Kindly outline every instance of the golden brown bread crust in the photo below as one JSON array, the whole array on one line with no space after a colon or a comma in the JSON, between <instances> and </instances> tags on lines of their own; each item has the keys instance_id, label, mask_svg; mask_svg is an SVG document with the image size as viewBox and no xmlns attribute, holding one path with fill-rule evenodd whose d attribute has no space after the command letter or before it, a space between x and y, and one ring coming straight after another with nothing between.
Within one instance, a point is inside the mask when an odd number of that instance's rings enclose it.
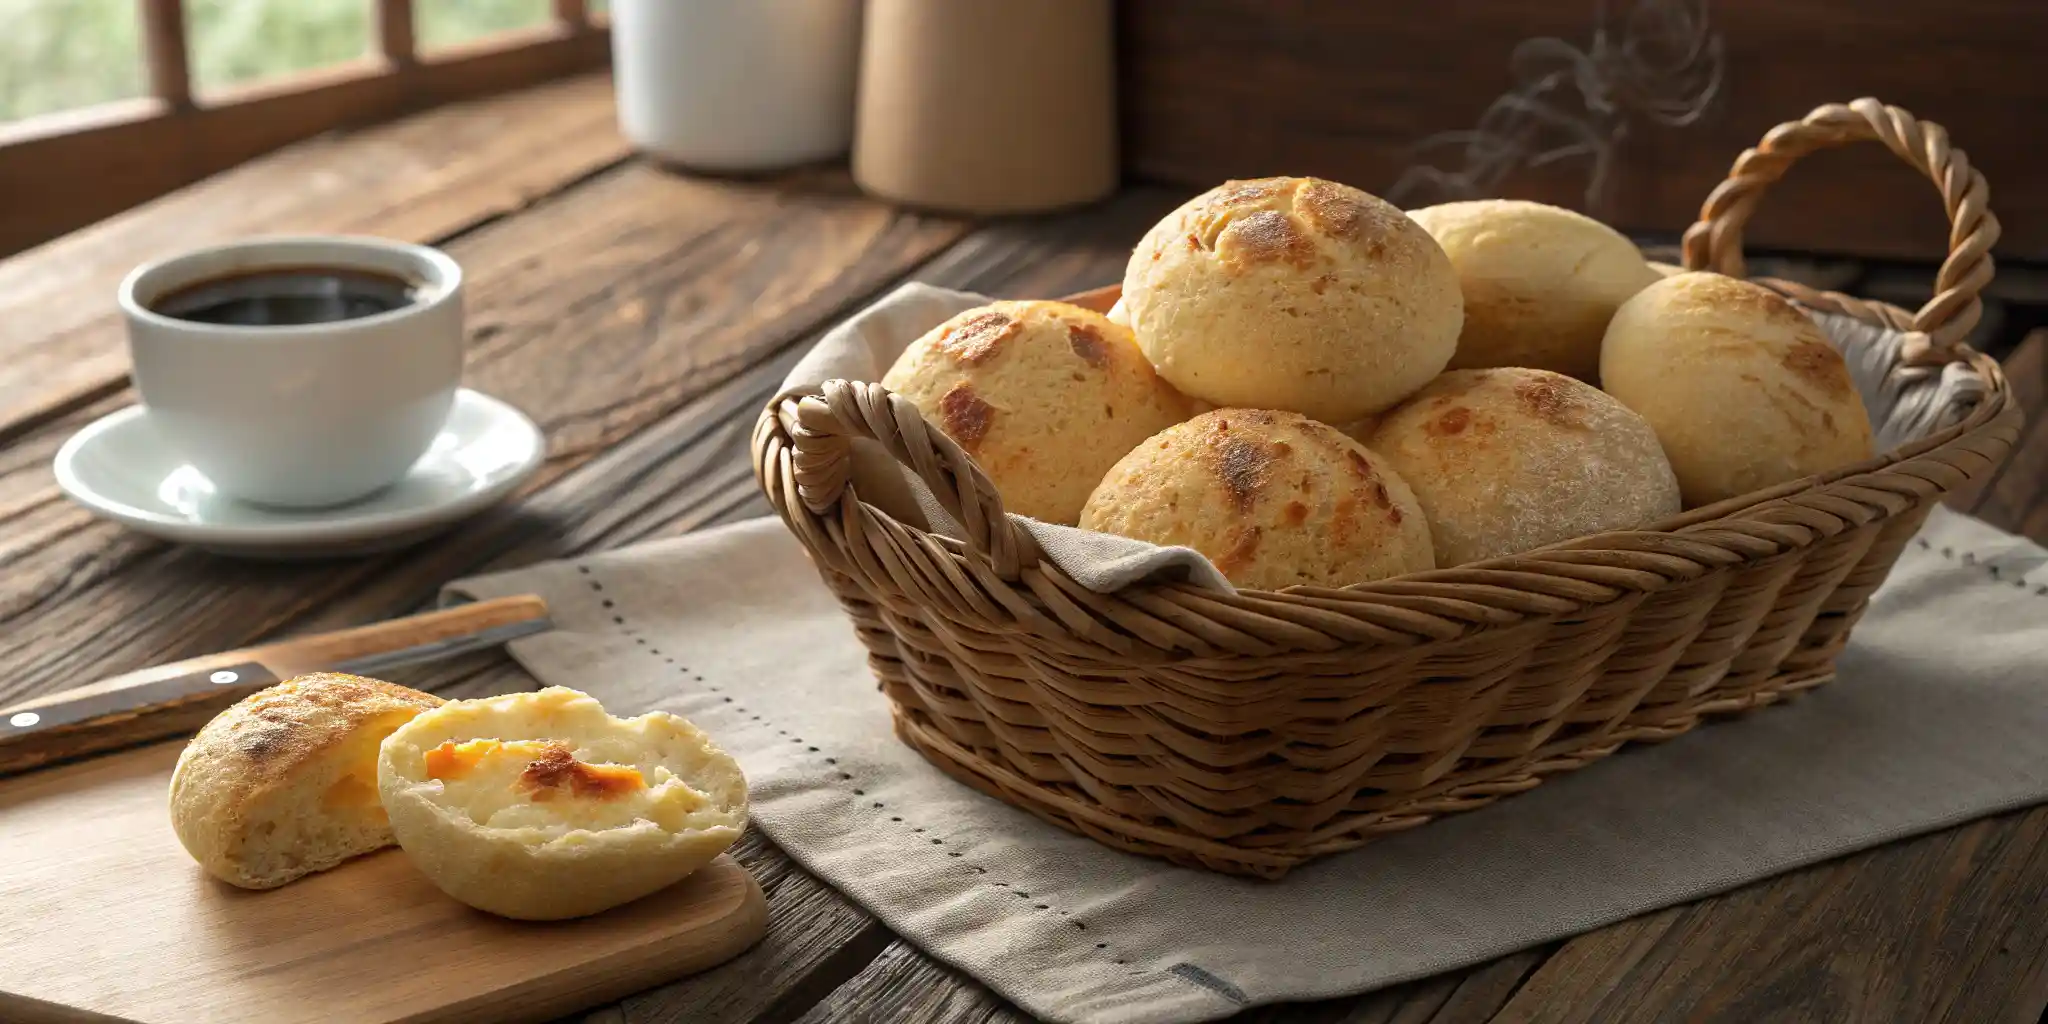
<instances>
[{"instance_id":1,"label":"golden brown bread crust","mask_svg":"<svg viewBox=\"0 0 2048 1024\"><path fill-rule=\"evenodd\" d=\"M443 703L441 698L381 680L339 673L315 673L295 677L245 698L215 718L199 734L201 738L215 737L215 742L193 745L188 756L207 759L217 768L232 767L228 775L245 785L267 784L278 772L317 756L350 734L358 720L396 708L433 708Z\"/></svg>"},{"instance_id":2,"label":"golden brown bread crust","mask_svg":"<svg viewBox=\"0 0 2048 1024\"><path fill-rule=\"evenodd\" d=\"M1435 238L1456 268L1465 304L1465 321L1449 368L1526 367L1550 370L1591 382L1596 379L1602 337L1615 310L1630 297L1659 278L1634 243L1607 225L1573 211L1534 202L1496 199L1448 203L1409 212L1411 217Z\"/></svg>"},{"instance_id":3,"label":"golden brown bread crust","mask_svg":"<svg viewBox=\"0 0 2048 1024\"><path fill-rule=\"evenodd\" d=\"M1872 455L1872 433L1867 413L1843 358L1819 326L1784 299L1762 286L1713 273L1693 272L1668 277L1643 290L1618 310L1603 342L1602 387L1650 423L1672 464L1688 507L1701 506L1860 461Z\"/></svg>"},{"instance_id":4,"label":"golden brown bread crust","mask_svg":"<svg viewBox=\"0 0 2048 1024\"><path fill-rule=\"evenodd\" d=\"M1449 567L1532 549L1574 537L1646 526L1679 511L1678 485L1650 426L1618 401L1585 383L1550 371L1521 368L1449 371L1374 425L1368 444L1386 457L1413 490L1428 519L1439 567Z\"/></svg>"},{"instance_id":5,"label":"golden brown bread crust","mask_svg":"<svg viewBox=\"0 0 2048 1024\"><path fill-rule=\"evenodd\" d=\"M1136 344L1128 328L1090 310L1057 301L1002 301L960 313L907 347L883 379L883 385L914 403L928 420L968 451L996 486L1008 511L1053 523L1073 524L1092 486L1115 461L1147 437L1191 414L1186 399L1159 377Z\"/></svg>"},{"instance_id":6,"label":"golden brown bread crust","mask_svg":"<svg viewBox=\"0 0 2048 1024\"><path fill-rule=\"evenodd\" d=\"M1081 527L1166 545L1184 545L1203 553L1236 585L1271 590L1301 584L1342 586L1434 567L1427 524L1411 490L1384 460L1335 428L1291 412L1220 408L1155 435L1116 464L1092 495L1081 518Z\"/></svg>"},{"instance_id":7,"label":"golden brown bread crust","mask_svg":"<svg viewBox=\"0 0 2048 1024\"><path fill-rule=\"evenodd\" d=\"M245 860L251 841L262 842L274 833L263 831L264 821L278 810L276 797L308 814L320 811L288 792L321 773L341 768L334 785L347 786L350 766L335 766L334 758L359 755L369 729L378 739L421 711L441 706L442 698L379 680L337 673L315 673L296 677L248 696L211 720L188 744L179 759L169 787L172 826L188 851L211 873L239 886L267 888L332 864L309 861L305 871L283 878L268 872L254 876ZM361 793L322 788L308 799L332 798L381 820L382 813L355 802L360 797L375 802L375 764L371 759Z\"/></svg>"},{"instance_id":8,"label":"golden brown bread crust","mask_svg":"<svg viewBox=\"0 0 2048 1024\"><path fill-rule=\"evenodd\" d=\"M1426 231L1390 204L1354 188L1314 178L1268 178L1228 182L1194 198L1154 225L1136 247L1126 267L1121 304L1140 345L1165 379L1184 393L1216 406L1294 410L1331 423L1345 423L1393 405L1441 371L1456 345L1464 304L1449 259Z\"/></svg>"}]
</instances>

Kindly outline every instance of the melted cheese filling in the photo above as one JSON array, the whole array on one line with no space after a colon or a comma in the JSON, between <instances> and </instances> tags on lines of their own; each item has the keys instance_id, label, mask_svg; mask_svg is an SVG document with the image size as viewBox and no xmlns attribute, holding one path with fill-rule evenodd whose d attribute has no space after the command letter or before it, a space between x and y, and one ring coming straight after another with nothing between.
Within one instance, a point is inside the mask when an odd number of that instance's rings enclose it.
<instances>
[{"instance_id":1,"label":"melted cheese filling","mask_svg":"<svg viewBox=\"0 0 2048 1024\"><path fill-rule=\"evenodd\" d=\"M329 786L322 796L322 808L330 811L344 809L366 811L373 806L381 813L378 790L375 781L375 771L373 763L368 772L358 770L345 774Z\"/></svg>"},{"instance_id":2,"label":"melted cheese filling","mask_svg":"<svg viewBox=\"0 0 2048 1024\"><path fill-rule=\"evenodd\" d=\"M380 825L387 820L378 789L378 749L384 738L411 715L390 715L386 721L366 727L335 754L336 762L347 765L321 793L321 809L331 815L356 818Z\"/></svg>"},{"instance_id":3,"label":"melted cheese filling","mask_svg":"<svg viewBox=\"0 0 2048 1024\"><path fill-rule=\"evenodd\" d=\"M441 783L444 804L463 810L476 824L493 828L535 828L557 834L578 829L594 831L629 826L644 819L672 832L681 829L688 814L707 805L707 796L692 789L662 765L615 764L596 753L561 741L476 739L462 742L447 741L425 753L426 778Z\"/></svg>"}]
</instances>

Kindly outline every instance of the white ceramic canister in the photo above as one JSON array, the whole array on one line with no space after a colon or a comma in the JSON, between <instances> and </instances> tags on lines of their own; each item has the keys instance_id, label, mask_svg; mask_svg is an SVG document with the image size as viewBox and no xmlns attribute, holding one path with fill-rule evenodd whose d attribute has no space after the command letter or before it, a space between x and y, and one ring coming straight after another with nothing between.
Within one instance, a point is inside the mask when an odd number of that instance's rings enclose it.
<instances>
[{"instance_id":1,"label":"white ceramic canister","mask_svg":"<svg viewBox=\"0 0 2048 1024\"><path fill-rule=\"evenodd\" d=\"M611 9L614 73L622 131L635 146L657 158L694 169L718 172L762 171L825 160L846 154L851 144L862 0L612 0Z\"/></svg>"}]
</instances>

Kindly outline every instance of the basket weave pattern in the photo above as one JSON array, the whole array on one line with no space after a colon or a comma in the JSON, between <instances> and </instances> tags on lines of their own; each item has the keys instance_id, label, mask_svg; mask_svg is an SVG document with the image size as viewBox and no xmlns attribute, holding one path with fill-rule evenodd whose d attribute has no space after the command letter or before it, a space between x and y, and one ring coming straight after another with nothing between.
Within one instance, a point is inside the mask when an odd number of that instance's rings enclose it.
<instances>
[{"instance_id":1,"label":"basket weave pattern","mask_svg":"<svg viewBox=\"0 0 2048 1024\"><path fill-rule=\"evenodd\" d=\"M1180 584L1145 584L1102 595L1076 585L1004 516L996 490L964 452L879 385L839 381L777 398L760 418L753 445L758 481L853 620L903 739L957 778L1062 826L1121 849L1237 874L1277 877L1299 863L1537 786L1544 776L1588 764L1631 742L1661 740L1824 683L1866 602L1936 502L1949 490L1989 472L2013 445L2020 419L1996 364L1960 343L1977 318L1998 231L1984 181L1940 128L1868 99L1781 125L1739 158L1684 240L1686 266L1741 275L1740 230L1763 190L1803 153L1856 140L1878 140L1937 183L1955 226L1934 299L1916 313L1769 281L1805 306L1909 332L1893 373L1907 379L1964 360L1987 380L1988 395L1949 426L1862 465L1686 513L1651 529L1583 538L1521 555L1351 587L1221 593ZM871 438L919 476L964 529L958 540L903 524L859 500L850 485L851 439ZM1105 309L1114 289L1077 299Z\"/></svg>"}]
</instances>

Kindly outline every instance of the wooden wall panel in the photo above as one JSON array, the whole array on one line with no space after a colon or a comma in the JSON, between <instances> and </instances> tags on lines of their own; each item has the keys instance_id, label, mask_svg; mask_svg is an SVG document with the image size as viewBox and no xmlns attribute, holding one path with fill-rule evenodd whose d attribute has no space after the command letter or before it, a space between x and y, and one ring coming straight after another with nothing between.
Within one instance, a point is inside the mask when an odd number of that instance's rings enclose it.
<instances>
[{"instance_id":1,"label":"wooden wall panel","mask_svg":"<svg viewBox=\"0 0 2048 1024\"><path fill-rule=\"evenodd\" d=\"M1410 161L1410 147L1433 133L1471 127L1494 98L1513 87L1508 56L1522 39L1552 35L1584 48L1592 36L1595 2L1530 3L1513 0L1438 0L1429 4L1337 3L1318 0L1122 0L1119 13L1123 130L1126 170L1134 177L1202 188L1228 177L1283 173L1323 175L1382 192ZM1818 104L1872 95L1944 125L1991 180L1994 206L2006 226L2004 255L2048 258L2048 145L2037 125L2048 94L2040 49L2048 33L2048 4L2037 0L1862 0L1710 0L1707 18L1725 40L1726 75L1718 102L1706 119L1682 129L1636 124L1619 147L1610 207L1596 212L1625 229L1648 233L1681 231L1737 153L1779 122L1796 118ZM1947 234L1935 192L1875 146L1816 157L1793 173L1757 211L1752 246L1922 259L1939 256ZM1582 167L1564 166L1507 181L1504 193L1582 208ZM1616 20L1635 6L1632 0L1609 0Z\"/></svg>"}]
</instances>

